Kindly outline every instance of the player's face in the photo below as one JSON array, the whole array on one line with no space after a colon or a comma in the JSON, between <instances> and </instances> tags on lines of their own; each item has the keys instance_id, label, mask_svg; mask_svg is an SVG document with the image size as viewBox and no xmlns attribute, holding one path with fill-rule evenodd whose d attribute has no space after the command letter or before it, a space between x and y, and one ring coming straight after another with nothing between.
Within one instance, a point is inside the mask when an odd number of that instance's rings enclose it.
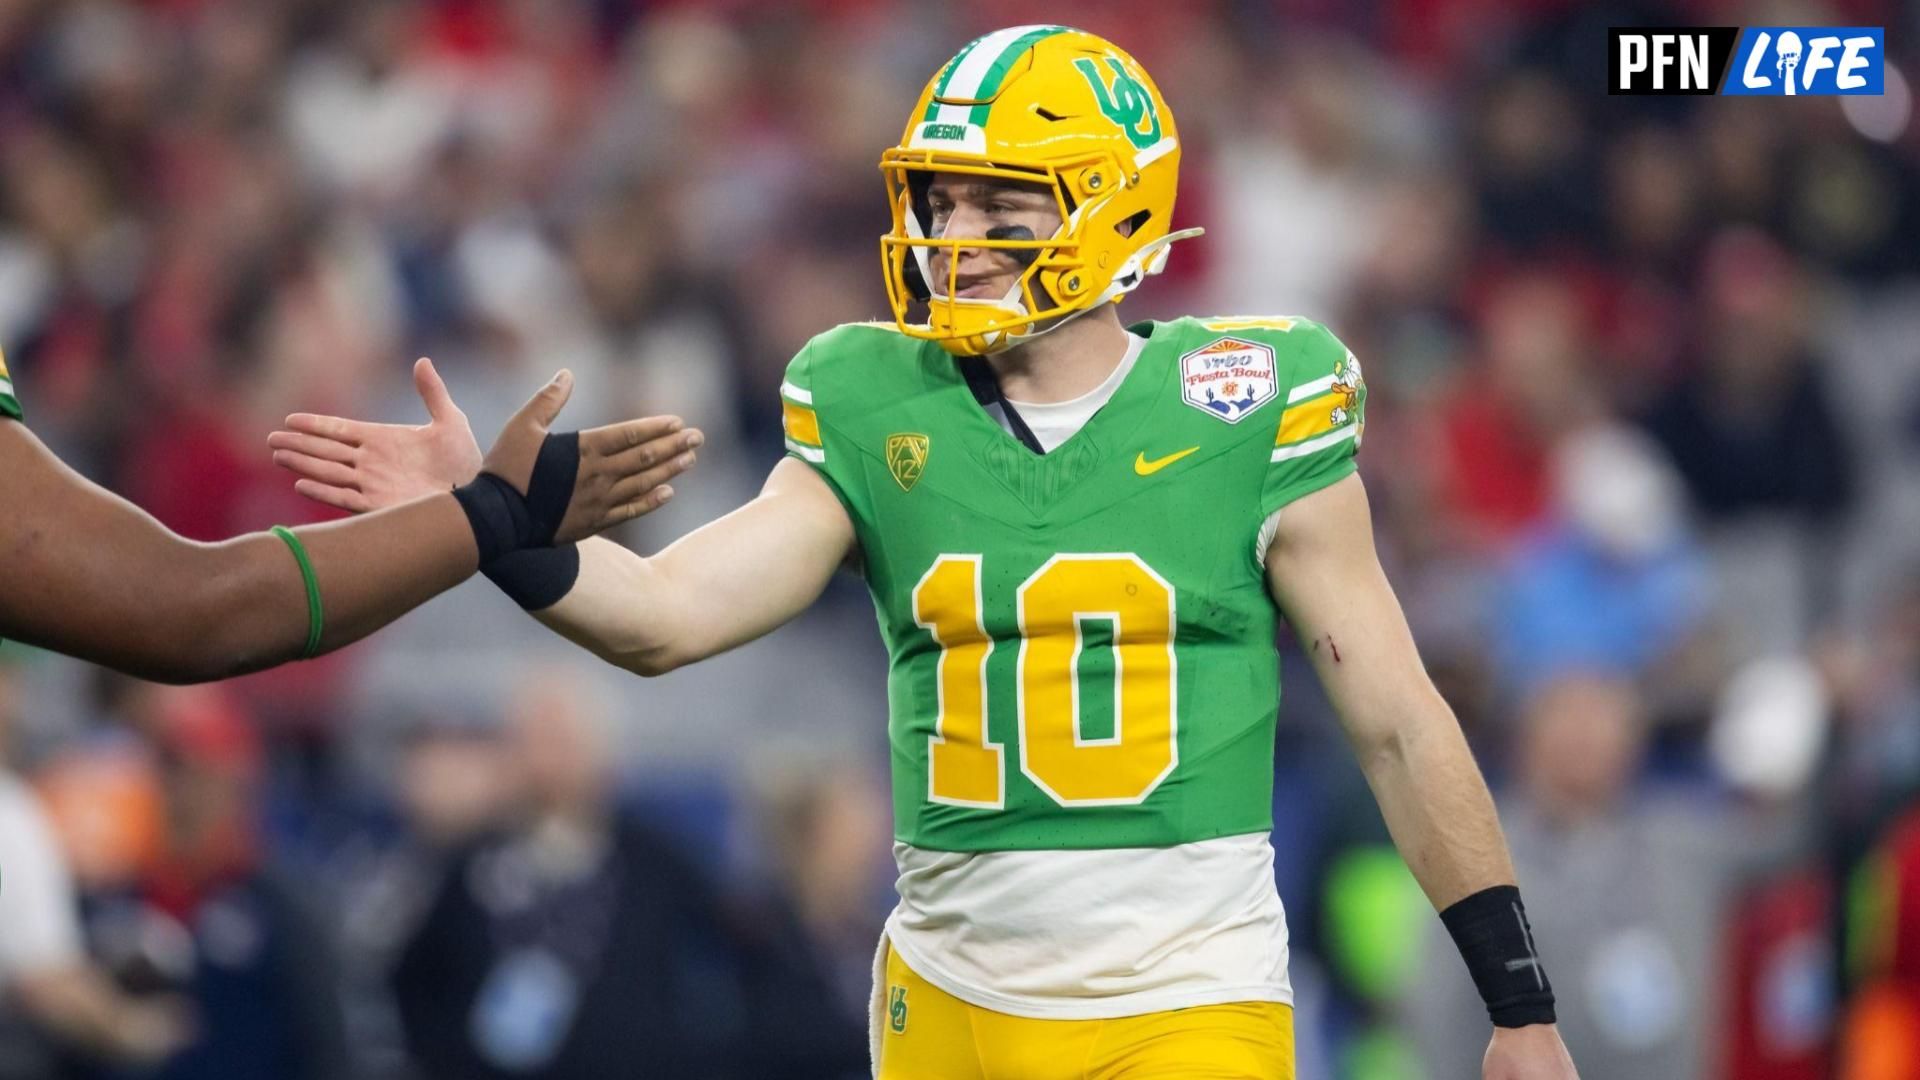
<instances>
[{"instance_id":1,"label":"player's face","mask_svg":"<svg viewBox=\"0 0 1920 1080\"><path fill-rule=\"evenodd\" d=\"M980 176L941 173L935 175L927 191L930 237L946 239L1048 239L1058 231L1062 222L1054 194L1044 185L994 181ZM1034 257L1034 251L959 247L954 297L997 300L1006 296ZM928 257L934 280L928 284L936 295L946 297L954 250L936 247Z\"/></svg>"}]
</instances>

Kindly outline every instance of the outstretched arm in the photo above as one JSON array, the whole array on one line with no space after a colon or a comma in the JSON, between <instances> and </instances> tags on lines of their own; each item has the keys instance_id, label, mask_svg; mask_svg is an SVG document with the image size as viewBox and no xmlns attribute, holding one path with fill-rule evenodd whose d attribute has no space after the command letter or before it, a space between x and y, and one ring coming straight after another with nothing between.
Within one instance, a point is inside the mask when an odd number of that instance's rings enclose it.
<instances>
[{"instance_id":1,"label":"outstretched arm","mask_svg":"<svg viewBox=\"0 0 1920 1080\"><path fill-rule=\"evenodd\" d=\"M300 655L309 633L308 604L301 573L287 545L271 534L255 533L212 545L184 540L132 504L90 482L63 464L20 423L0 421L0 505L9 507L0 534L0 635L55 650L147 678L170 682L202 681L256 670ZM475 540L460 506L449 495L419 500L366 519L297 529L316 571L327 616L324 648L345 645L469 576L475 569Z\"/></svg>"},{"instance_id":2,"label":"outstretched arm","mask_svg":"<svg viewBox=\"0 0 1920 1080\"><path fill-rule=\"evenodd\" d=\"M172 533L148 515L66 467L20 422L0 423L0 634L161 681L189 682L230 676L292 659L306 652L311 615L303 574L286 542L260 532L216 544L193 543ZM474 573L480 551L473 521L453 493L419 498L362 519L304 527L295 532L312 565L325 617L319 651L335 649L365 635ZM677 438L666 421L639 421L581 434L579 467L566 497L562 538L576 539L657 506L657 488L673 473L638 464L653 437ZM563 379L550 384L508 425L486 467L524 493L532 479L534 460L571 384Z\"/></svg>"},{"instance_id":3,"label":"outstretched arm","mask_svg":"<svg viewBox=\"0 0 1920 1080\"><path fill-rule=\"evenodd\" d=\"M577 565L567 561L554 596L522 600L544 624L612 663L644 675L655 675L743 644L794 618L817 597L854 547L854 528L842 504L821 478L798 460L784 459L774 467L759 497L647 559L604 539L579 544ZM429 423L417 426L380 424L304 414L289 417L289 428L269 437L275 461L300 477L296 490L328 505L357 512L387 507L470 478L478 460L468 423L429 364L416 366L416 387L429 412ZM689 465L703 436L691 428L651 451Z\"/></svg>"},{"instance_id":4,"label":"outstretched arm","mask_svg":"<svg viewBox=\"0 0 1920 1080\"><path fill-rule=\"evenodd\" d=\"M580 544L580 574L573 588L557 603L534 614L541 622L610 662L643 675L659 674L751 641L797 616L819 596L854 546L853 526L843 506L819 476L795 458L781 459L754 500L686 536L648 559L601 538Z\"/></svg>"},{"instance_id":5,"label":"outstretched arm","mask_svg":"<svg viewBox=\"0 0 1920 1080\"><path fill-rule=\"evenodd\" d=\"M1285 613L1335 707L1400 853L1434 906L1445 914L1479 906L1494 888L1514 886L1515 876L1492 800L1455 717L1426 674L1398 602L1376 557L1366 493L1358 476L1350 476L1285 506L1265 560L1269 591ZM1553 1025L1497 1026L1484 1070L1487 1080L1566 1080L1575 1074ZM1542 972L1528 937L1519 955L1495 957L1494 968L1525 976ZM1466 957L1478 983L1483 974L1472 955Z\"/></svg>"}]
</instances>

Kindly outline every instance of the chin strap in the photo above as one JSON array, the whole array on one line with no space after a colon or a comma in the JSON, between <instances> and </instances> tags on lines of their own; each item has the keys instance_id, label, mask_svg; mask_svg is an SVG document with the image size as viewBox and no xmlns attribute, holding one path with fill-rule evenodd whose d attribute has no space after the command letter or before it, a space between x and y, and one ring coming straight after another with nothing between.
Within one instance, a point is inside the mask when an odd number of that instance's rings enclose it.
<instances>
[{"instance_id":1,"label":"chin strap","mask_svg":"<svg viewBox=\"0 0 1920 1080\"><path fill-rule=\"evenodd\" d=\"M1024 419L1006 398L989 361L980 356L955 357L960 371L977 403L987 409L997 404L1006 418L1011 433L1034 454L1044 456L1046 451Z\"/></svg>"},{"instance_id":2,"label":"chin strap","mask_svg":"<svg viewBox=\"0 0 1920 1080\"><path fill-rule=\"evenodd\" d=\"M1065 315L1046 326L1032 328L1010 341L1009 345L1020 344L1055 330L1137 288L1146 278L1164 270L1173 242L1204 235L1205 229L1196 227L1170 233L1140 248L1121 267L1107 287L1088 305Z\"/></svg>"},{"instance_id":3,"label":"chin strap","mask_svg":"<svg viewBox=\"0 0 1920 1080\"><path fill-rule=\"evenodd\" d=\"M1045 327L1028 327L1024 333L1010 337L1006 331L989 331L996 352L1050 332L1103 305L1134 290L1149 277L1164 270L1173 242L1204 235L1205 229L1196 227L1172 232L1141 247L1123 263L1106 288L1087 305L1063 316ZM948 298L947 304L971 304L1028 314L1021 298L1021 284L1017 279L1006 296L997 302ZM912 254L929 285L932 279L928 253L925 248L914 247ZM905 217L909 234L917 238L924 238L916 216L910 213ZM1083 206L1056 232L1070 234L1080 214L1088 208ZM1032 233L1024 228L1011 227L1027 234L1020 239L1031 238Z\"/></svg>"},{"instance_id":4,"label":"chin strap","mask_svg":"<svg viewBox=\"0 0 1920 1080\"><path fill-rule=\"evenodd\" d=\"M1095 302L1094 306L1131 291L1149 277L1159 274L1164 269L1174 242L1204 235L1205 229L1196 227L1170 233L1140 248L1116 272L1112 281Z\"/></svg>"}]
</instances>

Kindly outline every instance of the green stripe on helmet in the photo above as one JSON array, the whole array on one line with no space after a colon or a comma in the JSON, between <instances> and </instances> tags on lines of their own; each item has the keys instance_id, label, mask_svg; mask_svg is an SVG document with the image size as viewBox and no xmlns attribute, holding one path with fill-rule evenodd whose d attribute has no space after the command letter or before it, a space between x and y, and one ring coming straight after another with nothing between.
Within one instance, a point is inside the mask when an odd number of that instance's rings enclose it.
<instances>
[{"instance_id":1,"label":"green stripe on helmet","mask_svg":"<svg viewBox=\"0 0 1920 1080\"><path fill-rule=\"evenodd\" d=\"M960 49L938 73L934 92L929 101L923 120L928 121L934 120L940 105L938 98L944 95L954 76L965 59L989 34L975 38Z\"/></svg>"},{"instance_id":2,"label":"green stripe on helmet","mask_svg":"<svg viewBox=\"0 0 1920 1080\"><path fill-rule=\"evenodd\" d=\"M990 99L997 93L1007 73L1024 52L1038 41L1062 33L1069 32L1071 28L1055 25L1037 26L1006 44L973 88L959 87L962 96L973 99ZM973 40L951 59L940 75L932 98L922 119L929 121L937 119L941 97L947 96L956 75L982 43L1005 32L997 31ZM967 121L975 125L983 125L990 110L990 102L973 106Z\"/></svg>"},{"instance_id":3,"label":"green stripe on helmet","mask_svg":"<svg viewBox=\"0 0 1920 1080\"><path fill-rule=\"evenodd\" d=\"M1036 43L1044 39L1067 31L1067 27L1055 26L1040 27L1017 39L1003 51L983 78L979 89L973 97L990 99L998 93L1005 76L1019 58ZM971 124L985 126L991 106L990 100L974 107L969 118Z\"/></svg>"}]
</instances>

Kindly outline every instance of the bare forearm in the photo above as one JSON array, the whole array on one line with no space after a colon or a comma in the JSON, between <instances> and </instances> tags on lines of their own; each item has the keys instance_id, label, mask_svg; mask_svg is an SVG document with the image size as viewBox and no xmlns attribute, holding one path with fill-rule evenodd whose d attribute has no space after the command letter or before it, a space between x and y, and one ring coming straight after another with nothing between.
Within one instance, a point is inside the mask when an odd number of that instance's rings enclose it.
<instances>
[{"instance_id":1,"label":"bare forearm","mask_svg":"<svg viewBox=\"0 0 1920 1080\"><path fill-rule=\"evenodd\" d=\"M1353 587L1354 602L1324 607L1325 614L1302 616L1296 628L1341 716L1342 723L1399 851L1437 910L1486 887L1513 883L1513 871L1491 797L1455 716L1427 676L1385 581Z\"/></svg>"},{"instance_id":2,"label":"bare forearm","mask_svg":"<svg viewBox=\"0 0 1920 1080\"><path fill-rule=\"evenodd\" d=\"M680 628L692 621L689 605L669 574L653 561L603 539L597 538L579 544L580 571L572 589L557 603L533 614L546 626L608 662L643 675L661 674L692 658L687 633Z\"/></svg>"},{"instance_id":3,"label":"bare forearm","mask_svg":"<svg viewBox=\"0 0 1920 1080\"><path fill-rule=\"evenodd\" d=\"M645 558L599 538L580 544L580 575L573 589L558 603L534 614L542 623L609 662L644 676L658 675L729 650L764 635L800 614L824 589L837 561L828 556L809 569L805 560L767 560L756 529L730 515L685 538L655 556Z\"/></svg>"},{"instance_id":4,"label":"bare forearm","mask_svg":"<svg viewBox=\"0 0 1920 1080\"><path fill-rule=\"evenodd\" d=\"M141 676L167 682L203 681L253 671L300 656L305 651L311 622L304 579L289 546L271 533L255 533L211 545L181 539L130 508L114 539L67 553L62 569L19 598L32 617L14 632L27 640ZM473 573L475 557L471 530L452 496L440 496L369 517L296 530L313 565L325 616L320 651L330 651L362 637Z\"/></svg>"},{"instance_id":5,"label":"bare forearm","mask_svg":"<svg viewBox=\"0 0 1920 1080\"><path fill-rule=\"evenodd\" d=\"M1414 706L1426 715L1417 721L1396 726L1391 735L1358 747L1362 767L1398 850L1436 909L1441 911L1464 897L1493 886L1514 883L1514 872L1492 799L1459 727L1436 693L1430 701Z\"/></svg>"},{"instance_id":6,"label":"bare forearm","mask_svg":"<svg viewBox=\"0 0 1920 1080\"><path fill-rule=\"evenodd\" d=\"M0 633L149 678L173 682L201 681L250 671L302 654L310 631L307 593L297 562L283 540L264 532L213 544L193 542L171 532L147 514L70 470L15 423L0 421L0 505L10 509L0 520ZM476 557L471 528L452 496L436 496L366 518L298 529L314 566L327 619L323 650L353 641L472 573Z\"/></svg>"},{"instance_id":7,"label":"bare forearm","mask_svg":"<svg viewBox=\"0 0 1920 1080\"><path fill-rule=\"evenodd\" d=\"M1400 852L1437 909L1491 886L1513 883L1513 871L1490 795L1454 715L1427 676L1403 613L1376 556L1363 485L1350 476L1284 509L1267 559L1269 589L1286 614L1339 715Z\"/></svg>"},{"instance_id":8,"label":"bare forearm","mask_svg":"<svg viewBox=\"0 0 1920 1080\"><path fill-rule=\"evenodd\" d=\"M535 615L546 625L612 663L643 675L656 675L744 644L795 618L820 595L853 546L853 527L841 505L820 479L799 462L788 459L775 468L760 496L647 559L603 539L581 543L579 576L565 598Z\"/></svg>"},{"instance_id":9,"label":"bare forearm","mask_svg":"<svg viewBox=\"0 0 1920 1080\"><path fill-rule=\"evenodd\" d=\"M455 498L441 494L354 519L299 528L294 530L309 558L320 593L324 627L319 651L330 651L358 640L474 574L477 556L473 532ZM239 670L252 670L298 655L306 646L310 617L303 577L287 544L273 534L252 534L212 547L220 587L210 590L205 602L217 613L211 630L222 644L218 655L232 657Z\"/></svg>"}]
</instances>

